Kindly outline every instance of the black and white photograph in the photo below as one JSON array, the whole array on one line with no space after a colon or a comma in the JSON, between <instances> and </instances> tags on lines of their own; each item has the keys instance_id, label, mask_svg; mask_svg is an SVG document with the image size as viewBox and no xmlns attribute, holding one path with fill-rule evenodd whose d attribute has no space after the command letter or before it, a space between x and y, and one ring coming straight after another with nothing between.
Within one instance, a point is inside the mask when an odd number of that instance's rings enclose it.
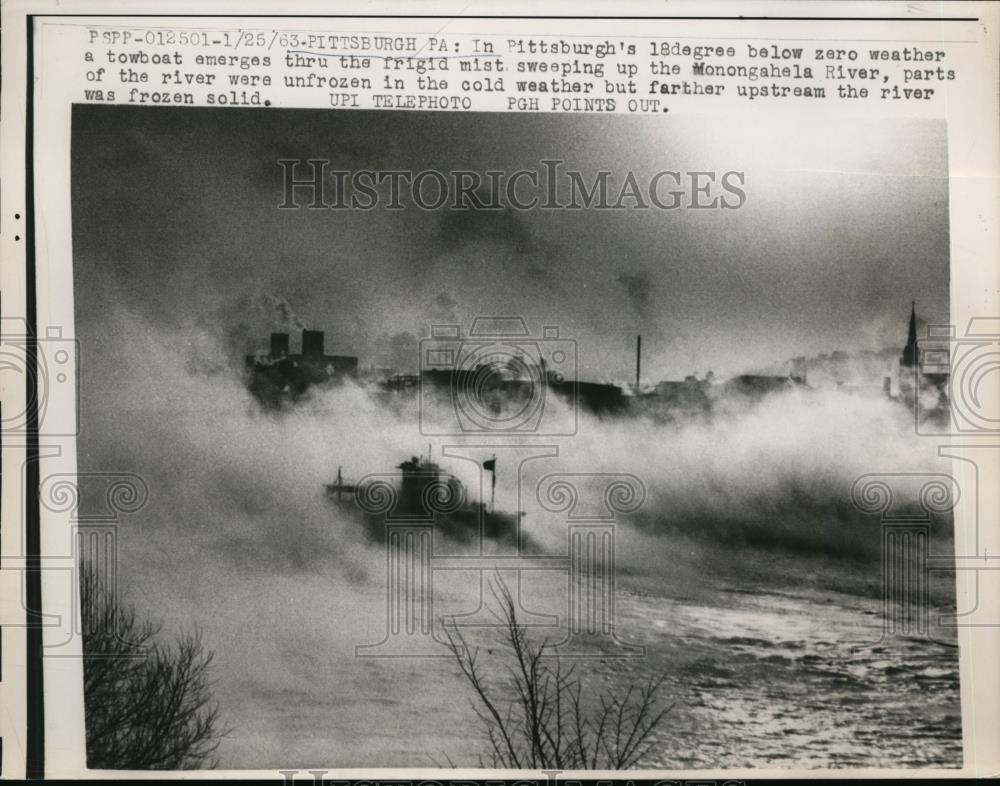
<instances>
[{"instance_id":1,"label":"black and white photograph","mask_svg":"<svg viewBox=\"0 0 1000 786\"><path fill-rule=\"evenodd\" d=\"M934 366L924 338L949 321L949 188L946 122L931 118L725 121L721 117L77 105L72 109L71 180L74 321L80 356L78 460L82 512L106 505L103 472L130 478L133 505L81 570L87 767L102 769L379 767L601 770L703 769L958 768L963 764L952 515L956 494L945 461L925 438L948 417L948 373Z\"/></svg>"}]
</instances>

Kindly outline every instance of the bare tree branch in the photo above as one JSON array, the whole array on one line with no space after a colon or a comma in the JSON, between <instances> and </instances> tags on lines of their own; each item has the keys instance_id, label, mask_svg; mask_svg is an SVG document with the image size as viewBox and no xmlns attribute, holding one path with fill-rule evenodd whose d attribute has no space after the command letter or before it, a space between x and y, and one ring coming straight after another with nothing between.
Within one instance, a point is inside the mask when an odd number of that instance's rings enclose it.
<instances>
[{"instance_id":1,"label":"bare tree branch","mask_svg":"<svg viewBox=\"0 0 1000 786\"><path fill-rule=\"evenodd\" d=\"M607 693L587 698L574 666L564 669L559 657L546 641L534 643L516 616L516 604L509 589L498 572L489 585L496 607L490 609L502 630L504 648L512 657L501 669L501 685L490 685L478 649L470 646L453 620L444 624L448 646L462 674L474 691L473 707L483 727L493 767L513 768L594 769L627 769L637 766L652 749L653 735L673 705L661 707L659 696L665 677L654 678L641 688L631 684L621 698Z\"/></svg>"},{"instance_id":2,"label":"bare tree branch","mask_svg":"<svg viewBox=\"0 0 1000 786\"><path fill-rule=\"evenodd\" d=\"M140 619L132 605L119 602L92 567L83 563L81 567L81 606L83 613L84 682L88 767L104 769L189 769L215 766L213 755L228 731L220 725L218 708L212 699L209 673L214 654L205 650L200 633L182 635L172 643L161 640L161 626L147 619Z\"/></svg>"}]
</instances>

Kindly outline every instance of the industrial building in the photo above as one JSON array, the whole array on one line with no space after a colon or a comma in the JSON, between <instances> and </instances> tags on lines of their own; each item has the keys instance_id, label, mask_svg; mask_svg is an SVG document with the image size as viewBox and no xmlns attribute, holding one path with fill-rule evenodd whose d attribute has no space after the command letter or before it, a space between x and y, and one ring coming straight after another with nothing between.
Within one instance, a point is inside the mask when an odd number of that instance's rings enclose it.
<instances>
[{"instance_id":1,"label":"industrial building","mask_svg":"<svg viewBox=\"0 0 1000 786\"><path fill-rule=\"evenodd\" d=\"M290 353L290 334L277 332L271 334L269 352L265 355L250 355L246 356L247 383L250 390L264 405L279 406L283 401L301 398L311 387L335 384L358 377L358 358L354 356L330 355L325 354L325 340L324 331L302 330L301 353L295 354Z\"/></svg>"}]
</instances>

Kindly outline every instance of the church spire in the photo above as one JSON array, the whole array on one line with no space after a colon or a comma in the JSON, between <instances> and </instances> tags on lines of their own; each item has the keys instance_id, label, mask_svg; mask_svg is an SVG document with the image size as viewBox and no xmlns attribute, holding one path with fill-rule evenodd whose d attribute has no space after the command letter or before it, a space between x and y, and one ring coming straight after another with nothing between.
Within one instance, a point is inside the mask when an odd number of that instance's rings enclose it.
<instances>
[{"instance_id":1,"label":"church spire","mask_svg":"<svg viewBox=\"0 0 1000 786\"><path fill-rule=\"evenodd\" d=\"M917 336L915 306L915 301L912 301L907 344L902 354L901 363L903 366L912 367L917 365Z\"/></svg>"}]
</instances>

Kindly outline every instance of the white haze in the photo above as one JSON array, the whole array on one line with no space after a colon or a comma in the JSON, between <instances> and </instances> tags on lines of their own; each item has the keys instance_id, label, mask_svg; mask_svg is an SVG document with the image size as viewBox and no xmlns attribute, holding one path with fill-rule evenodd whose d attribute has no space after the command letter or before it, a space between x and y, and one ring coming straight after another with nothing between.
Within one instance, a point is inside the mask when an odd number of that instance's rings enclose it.
<instances>
[{"instance_id":1,"label":"white haze","mask_svg":"<svg viewBox=\"0 0 1000 786\"><path fill-rule=\"evenodd\" d=\"M224 344L198 328L168 335L121 308L111 308L101 327L130 338L116 353L101 352L91 336L82 335L80 470L137 472L150 486L149 504L122 523L120 575L130 598L173 630L198 626L216 655L217 697L237 732L222 747L223 762L330 762L329 740L337 740L336 761L373 763L405 737L417 749L437 750L441 741L420 717L391 721L390 705L453 715L465 698L457 674L413 662L375 663L354 658L354 645L381 640L385 617L385 551L322 496L341 463L349 479L391 471L401 460L426 450L428 440L418 430L415 405L389 408L357 385L324 391L284 413L264 412L243 386L236 360ZM870 591L878 588L878 524L852 510L849 497L852 481L865 472L940 471L940 459L914 436L905 412L888 400L831 392L776 396L756 408L732 410L709 423L678 428L625 419L601 419L579 412L575 436L537 440L559 448L559 458L525 463L525 528L540 549L565 554L565 520L554 514L540 515L532 484L550 472L633 473L646 487L646 504L617 528L619 587L651 587L658 596L689 594L722 576L738 587L742 581L785 581L782 571L808 562L830 578L822 591ZM497 509L512 511L518 503L511 456L492 448L498 455ZM467 609L477 585L446 578L439 583L443 608ZM484 496L474 464L444 460L445 468L459 474L475 498ZM546 403L546 422L563 431L574 423L568 406L550 398ZM287 727L284 718L307 706L329 722ZM470 735L457 749L476 750L475 730L459 719L456 734ZM295 738L295 756L282 746ZM430 440L438 458L442 440Z\"/></svg>"},{"instance_id":2,"label":"white haze","mask_svg":"<svg viewBox=\"0 0 1000 786\"><path fill-rule=\"evenodd\" d=\"M322 485L332 481L340 464L350 480L371 473L390 473L401 460L454 441L421 436L415 405L386 408L361 387L351 385L317 393L299 406L280 413L263 411L248 393L226 348L199 330L166 336L122 310L107 317L130 340L114 358L93 353L83 359L81 469L95 471L129 471L143 475L151 489L151 502L135 521L144 541L175 550L190 541L220 552L217 557L263 570L312 570L318 565L360 577L371 569L370 546L352 522L340 520L322 498ZM669 530L736 544L744 542L833 554L864 554L879 541L870 521L852 510L849 494L854 478L868 472L941 471L941 460L915 436L906 410L880 396L830 391L777 394L754 407L732 409L706 423L671 426L630 419L601 419L579 411L575 436L535 440L559 446L560 457L526 464L524 506L533 499L530 483L551 472L633 473L643 481L649 498L632 522L649 534ZM512 461L499 451L497 508L512 510L516 503ZM573 414L565 403L549 395L544 416L551 432L573 431ZM477 471L468 462L444 460L445 468L459 475L474 497L482 495ZM544 539L543 517L527 517L528 531ZM446 406L434 423L448 423Z\"/></svg>"}]
</instances>

